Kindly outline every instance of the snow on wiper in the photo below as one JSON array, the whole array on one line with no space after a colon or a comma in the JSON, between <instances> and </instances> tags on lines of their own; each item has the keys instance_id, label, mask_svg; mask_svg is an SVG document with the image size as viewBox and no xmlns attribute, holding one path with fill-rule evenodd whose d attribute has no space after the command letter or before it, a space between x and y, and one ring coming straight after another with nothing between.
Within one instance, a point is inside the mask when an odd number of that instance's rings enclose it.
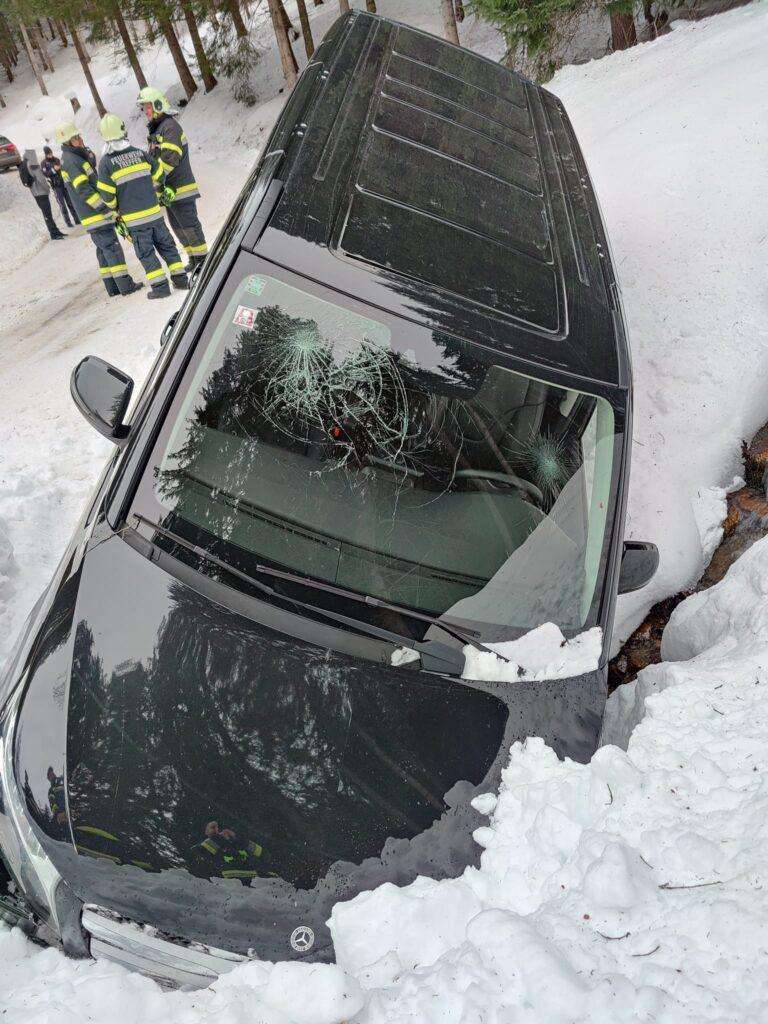
<instances>
[{"instance_id":1,"label":"snow on wiper","mask_svg":"<svg viewBox=\"0 0 768 1024\"><path fill-rule=\"evenodd\" d=\"M425 670L461 676L465 666L465 658L462 651L435 640L418 641L411 637L301 600L281 593L250 574L236 568L217 556L173 531L136 512L131 514L138 524L146 525L167 539L226 572L242 580L262 593L345 625L364 634L392 644L397 648L407 648L418 653ZM308 585L315 585L320 589L336 589L346 596L347 592L342 588L334 588L297 574L287 573L258 564L257 572L291 580L295 576L296 581ZM457 638L466 643L475 643L482 652L490 650L459 634ZM354 595L360 600L367 603L362 595ZM431 621L431 617L419 616Z\"/></svg>"},{"instance_id":2,"label":"snow on wiper","mask_svg":"<svg viewBox=\"0 0 768 1024\"><path fill-rule=\"evenodd\" d=\"M256 571L270 576L299 584L374 607L394 612L429 624L440 629L463 644L470 645L480 652L494 655L504 661L509 660L477 640L478 632L461 624L415 611L407 607L381 600L370 595L363 595L351 590L321 581L290 571L280 570L257 564Z\"/></svg>"}]
</instances>

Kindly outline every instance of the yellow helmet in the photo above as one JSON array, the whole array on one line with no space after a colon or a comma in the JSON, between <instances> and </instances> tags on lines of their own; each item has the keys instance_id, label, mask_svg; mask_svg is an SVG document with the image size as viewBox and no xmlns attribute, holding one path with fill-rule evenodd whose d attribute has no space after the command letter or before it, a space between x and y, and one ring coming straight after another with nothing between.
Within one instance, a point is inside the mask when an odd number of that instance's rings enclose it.
<instances>
[{"instance_id":1,"label":"yellow helmet","mask_svg":"<svg viewBox=\"0 0 768 1024\"><path fill-rule=\"evenodd\" d=\"M106 113L102 118L100 122L100 129L103 139L108 142L120 140L127 135L126 127L124 122L118 115L110 113Z\"/></svg>"},{"instance_id":2,"label":"yellow helmet","mask_svg":"<svg viewBox=\"0 0 768 1024\"><path fill-rule=\"evenodd\" d=\"M58 125L55 130L55 136L57 141L61 144L69 142L74 137L80 135L80 131L73 122L69 121Z\"/></svg>"},{"instance_id":3,"label":"yellow helmet","mask_svg":"<svg viewBox=\"0 0 768 1024\"><path fill-rule=\"evenodd\" d=\"M148 86L141 89L137 99L137 105L151 104L155 113L167 113L170 109L170 105L164 93L154 87Z\"/></svg>"}]
</instances>

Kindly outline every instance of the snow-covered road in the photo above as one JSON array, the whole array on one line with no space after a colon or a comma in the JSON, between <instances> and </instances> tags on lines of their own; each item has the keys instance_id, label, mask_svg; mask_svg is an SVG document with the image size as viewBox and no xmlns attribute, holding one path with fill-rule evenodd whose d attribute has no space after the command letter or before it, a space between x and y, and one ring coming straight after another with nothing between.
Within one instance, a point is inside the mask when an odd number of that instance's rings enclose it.
<instances>
[{"instance_id":1,"label":"snow-covered road","mask_svg":"<svg viewBox=\"0 0 768 1024\"><path fill-rule=\"evenodd\" d=\"M764 850L768 804L768 593L768 540L750 549L719 586L680 605L664 637L665 664L651 668L611 701L607 736L629 747L605 746L588 765L563 764L537 739L513 749L501 793L482 799L490 824L475 837L485 849L481 868L449 882L420 881L402 890L386 886L335 909L332 922L339 966L248 964L199 993L162 993L154 983L105 964L75 963L0 929L0 1001L6 1022L201 1022L210 1018L264 1024L386 1024L493 1024L639 1021L754 1024L768 1020L768 886ZM697 23L677 22L670 36L558 75L552 86L570 111L605 211L624 292L634 357L636 413L630 516L630 535L660 543L663 570L650 589L621 604L625 633L650 602L694 581L717 540L725 508L723 488L740 469L740 442L768 418L767 246L765 57L768 47L768 6L758 3ZM173 303L147 304L141 295L112 304L81 271L92 259L87 238L27 252L16 268L0 267L0 385L5 416L0 424L0 657L53 567L107 449L69 404L68 375L77 358L92 350L143 379ZM211 140L237 114L241 144L226 151L228 174L209 157L198 160L208 228L218 226L280 101L244 113L215 92L194 102L185 115L194 137ZM378 0L381 12L424 17L422 0ZM498 56L499 45L486 31L471 38Z\"/></svg>"}]
</instances>

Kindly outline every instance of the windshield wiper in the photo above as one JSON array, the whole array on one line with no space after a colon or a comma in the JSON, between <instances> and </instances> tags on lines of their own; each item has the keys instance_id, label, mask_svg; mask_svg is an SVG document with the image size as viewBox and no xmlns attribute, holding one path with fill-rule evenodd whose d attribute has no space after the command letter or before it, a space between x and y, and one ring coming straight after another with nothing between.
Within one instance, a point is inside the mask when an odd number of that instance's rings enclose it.
<instances>
[{"instance_id":1,"label":"windshield wiper","mask_svg":"<svg viewBox=\"0 0 768 1024\"><path fill-rule=\"evenodd\" d=\"M464 653L436 640L420 641L408 636L301 600L281 593L250 574L244 572L193 542L140 514L133 512L133 518L151 528L167 539L271 597L310 611L397 646L415 650L420 656L425 670L461 675L464 668ZM360 595L296 574L257 564L257 572L357 599L361 602L394 610L400 610L398 606ZM402 608L402 612L435 624L461 642L470 644L484 651L490 650L468 635L465 639L463 628L447 627L438 619Z\"/></svg>"}]
</instances>

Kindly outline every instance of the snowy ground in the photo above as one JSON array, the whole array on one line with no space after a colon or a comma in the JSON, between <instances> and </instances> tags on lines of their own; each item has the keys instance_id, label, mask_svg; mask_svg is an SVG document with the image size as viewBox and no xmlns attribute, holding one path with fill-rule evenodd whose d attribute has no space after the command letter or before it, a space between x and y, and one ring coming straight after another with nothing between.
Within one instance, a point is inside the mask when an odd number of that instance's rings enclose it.
<instances>
[{"instance_id":1,"label":"snowy ground","mask_svg":"<svg viewBox=\"0 0 768 1024\"><path fill-rule=\"evenodd\" d=\"M0 930L0 997L5 1021L200 1021L212 1018L275 1024L450 1022L765 1021L768 1017L768 901L763 851L766 833L768 711L762 688L768 687L768 540L748 551L719 586L680 605L664 637L665 664L648 669L611 703L606 735L628 749L605 746L587 766L561 762L537 739L513 750L501 793L483 800L490 824L476 836L485 850L481 869L449 882L420 881L402 891L387 886L336 908L332 919L339 967L255 964L239 969L203 993L162 993L152 982L104 964L77 964L31 946L19 934ZM624 293L634 358L636 407L629 533L659 543L663 567L651 587L620 605L620 629L627 633L651 603L695 581L717 540L725 508L723 489L740 470L739 443L768 418L765 160L768 117L764 100L768 10L763 2L703 22L682 24L657 42L559 73L553 85L571 114L605 212ZM107 449L70 405L67 381L73 363L93 351L143 379L175 302L148 305L141 296L109 301L92 273L91 243L79 236L55 245L42 239L36 210L16 179L0 176L0 216L3 244L0 281L0 657L54 566ZM283 99L272 97L279 75L265 56L261 67L263 104L245 112L221 89L195 100L183 116L204 193L202 212L210 235L217 229ZM59 53L49 101L40 99L27 77L8 90L0 129L21 146L39 146L63 112L61 94L73 85L85 96L77 67ZM100 52L93 67L108 104L128 116L135 85ZM439 5L421 0L379 0L379 9L430 28ZM470 22L462 26L462 39L495 57L504 49L496 33ZM158 52L153 70L161 85L173 79L167 56ZM95 143L93 112L86 106L82 122ZM320 27L330 20L327 4L313 12Z\"/></svg>"}]
</instances>

